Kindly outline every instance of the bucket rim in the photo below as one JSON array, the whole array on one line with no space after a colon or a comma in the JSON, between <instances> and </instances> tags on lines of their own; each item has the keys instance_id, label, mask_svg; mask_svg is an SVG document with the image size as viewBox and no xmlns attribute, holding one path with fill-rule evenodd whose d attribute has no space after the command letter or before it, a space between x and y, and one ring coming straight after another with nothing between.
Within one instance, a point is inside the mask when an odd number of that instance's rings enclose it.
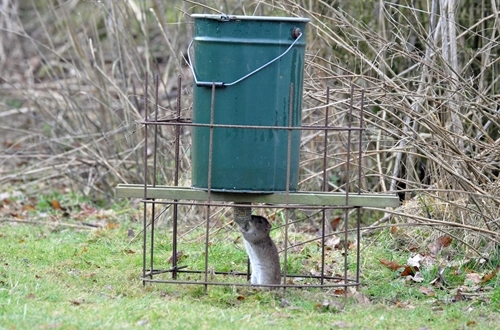
<instances>
[{"instance_id":1,"label":"bucket rim","mask_svg":"<svg viewBox=\"0 0 500 330\"><path fill-rule=\"evenodd\" d=\"M310 21L310 18L300 17L290 17L268 16L257 16L235 15L213 14L191 14L190 16L193 18L201 18L210 19L227 22L228 21L248 20L263 21L289 22L301 22L306 23Z\"/></svg>"}]
</instances>

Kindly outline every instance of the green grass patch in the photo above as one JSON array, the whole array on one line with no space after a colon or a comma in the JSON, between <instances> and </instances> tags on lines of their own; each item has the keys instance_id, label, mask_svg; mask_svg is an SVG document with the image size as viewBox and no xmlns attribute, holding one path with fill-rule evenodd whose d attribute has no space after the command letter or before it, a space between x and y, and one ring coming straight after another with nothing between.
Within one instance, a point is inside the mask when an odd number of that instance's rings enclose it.
<instances>
[{"instance_id":1,"label":"green grass patch","mask_svg":"<svg viewBox=\"0 0 500 330\"><path fill-rule=\"evenodd\" d=\"M474 295L464 295L462 300L456 301L458 283L463 284L465 275L457 275L448 288L433 287L430 283L436 276L437 268L424 273L424 282L417 283L410 281L380 264L379 259L390 257L404 263L405 254L391 249L386 236L379 237L362 253L362 285L359 292L350 292L347 305L343 307L343 297L330 289L291 289L272 292L245 287L225 286L209 286L206 292L203 285L143 284L139 278L142 270L142 239L131 240L129 230L139 233L142 227L141 222L129 222L122 217L118 225L96 229L81 229L5 222L0 228L0 329L50 328L71 329L120 329L141 326L149 328L196 329L258 329L275 326L281 329L344 328L361 329L409 328L453 329L466 328L491 329L496 328L500 301L500 292L497 278L493 279ZM227 227L226 232L219 231L220 235L211 238L211 263L217 266L245 270L246 254L227 238L239 235ZM203 259L204 240L197 232L183 243L188 256L183 262L193 267L201 266L199 259ZM158 263L167 264L169 245L165 234L163 245L157 244ZM317 253L314 247L303 251L309 255ZM429 295L423 288L432 288L433 292ZM159 228L160 232L168 232L168 228Z\"/></svg>"}]
</instances>

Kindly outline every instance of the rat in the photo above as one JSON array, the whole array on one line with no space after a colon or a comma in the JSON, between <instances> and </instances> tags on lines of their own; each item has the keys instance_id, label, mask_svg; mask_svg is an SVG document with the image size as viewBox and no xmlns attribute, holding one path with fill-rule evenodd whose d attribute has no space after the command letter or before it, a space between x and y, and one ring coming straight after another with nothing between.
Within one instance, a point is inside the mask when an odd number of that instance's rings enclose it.
<instances>
[{"instance_id":1,"label":"rat","mask_svg":"<svg viewBox=\"0 0 500 330\"><path fill-rule=\"evenodd\" d=\"M249 221L237 221L244 239L244 244L250 261L251 269L251 277L250 281L252 285L280 284L281 280L280 265L279 257L276 245L272 240L269 234L271 229L271 225L265 217L252 215Z\"/></svg>"}]
</instances>

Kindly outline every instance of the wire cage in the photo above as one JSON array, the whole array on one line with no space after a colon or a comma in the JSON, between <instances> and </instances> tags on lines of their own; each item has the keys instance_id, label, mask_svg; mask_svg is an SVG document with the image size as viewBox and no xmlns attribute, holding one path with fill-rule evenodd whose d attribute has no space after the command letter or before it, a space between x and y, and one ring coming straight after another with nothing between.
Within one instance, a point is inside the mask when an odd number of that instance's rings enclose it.
<instances>
[{"instance_id":1,"label":"wire cage","mask_svg":"<svg viewBox=\"0 0 500 330\"><path fill-rule=\"evenodd\" d=\"M215 129L229 125L194 123L189 116L189 109L181 109L182 80L178 77L176 113L169 118L159 116L158 77L155 82L156 93L152 115L149 107L147 78L145 85L144 119L142 123L144 130L144 184L118 185L117 192L118 197L139 197L144 205L143 219L142 283L168 283L202 285L206 289L210 286L250 286L250 265L245 252L240 246L242 239L229 213L250 208L261 214L271 214L270 219L273 224L272 236L280 252L281 284L266 286L284 288L337 288L336 292L348 293L348 287L360 286L360 227L363 207L376 207L397 206L397 196L362 193L362 170L364 91L350 90L350 105L345 114L342 125L335 125L330 108L330 88L325 89L324 117L299 127L285 126L262 127L235 125L235 129L279 129L288 131L288 148L293 130L309 131L308 141L301 141L301 159L305 143L314 143L314 151L308 150L309 159L314 159L314 173L301 173L301 182L316 181L311 190L304 190L305 184L299 183L298 191L285 191L270 193L250 193L213 191L210 184L212 149L209 153L207 189L193 189L189 183L189 156L185 150L181 153L181 143L186 143L189 151L189 130L197 126L209 127L211 140ZM331 187L333 168L342 168L342 186ZM194 213L204 220L185 229L185 213ZM217 111L214 107L217 90L214 84L212 88L211 117ZM190 241L185 237L196 229L200 234ZM173 168L172 174L162 175L165 164ZM290 150L288 151L287 177L289 175ZM171 131L170 135L161 133L166 127ZM160 219L169 225L159 225Z\"/></svg>"}]
</instances>

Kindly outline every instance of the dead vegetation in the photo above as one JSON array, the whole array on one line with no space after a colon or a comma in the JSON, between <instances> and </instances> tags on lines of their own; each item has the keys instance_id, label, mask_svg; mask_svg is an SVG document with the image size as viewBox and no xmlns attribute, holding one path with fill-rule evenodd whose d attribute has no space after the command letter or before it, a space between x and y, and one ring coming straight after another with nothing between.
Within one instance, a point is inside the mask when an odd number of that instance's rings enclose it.
<instances>
[{"instance_id":1,"label":"dead vegetation","mask_svg":"<svg viewBox=\"0 0 500 330\"><path fill-rule=\"evenodd\" d=\"M102 195L111 200L116 183L143 183L144 132L140 122L144 117L144 77L149 74L149 97L154 100L154 74L159 76L160 117L175 117L175 98L178 92L183 94L182 116L190 117L190 78L184 56L192 33L189 13L213 13L215 9L229 14L306 16L312 19L309 27L303 113L303 122L324 124L326 88L330 87L330 125L341 125L346 122L351 86L355 89L354 108L360 107L360 91L364 90L365 126L361 144L364 154L362 191L397 192L406 200L398 210L384 210L385 216L374 224L374 228L389 220L396 226L409 224L428 227L428 235L442 236L444 231L472 251L482 254L493 253L500 239L499 156L498 76L500 55L498 9L495 1L443 0L421 1L311 1L307 0L261 1L132 1L58 1L52 2L5 0L0 3L1 131L0 184L37 193L49 187L69 187L89 195ZM320 168L321 138L306 130L302 135L300 189L317 190L322 188ZM332 132L328 173L330 190L355 189L354 180L344 175L346 136ZM172 130L163 127L159 143L162 150L158 177L168 185L172 179ZM180 185L189 185L189 129L182 133L181 151L183 159ZM178 91L178 74L184 79L183 87ZM359 140L352 139L352 149L356 150ZM150 115L156 110L149 106Z\"/></svg>"}]
</instances>

